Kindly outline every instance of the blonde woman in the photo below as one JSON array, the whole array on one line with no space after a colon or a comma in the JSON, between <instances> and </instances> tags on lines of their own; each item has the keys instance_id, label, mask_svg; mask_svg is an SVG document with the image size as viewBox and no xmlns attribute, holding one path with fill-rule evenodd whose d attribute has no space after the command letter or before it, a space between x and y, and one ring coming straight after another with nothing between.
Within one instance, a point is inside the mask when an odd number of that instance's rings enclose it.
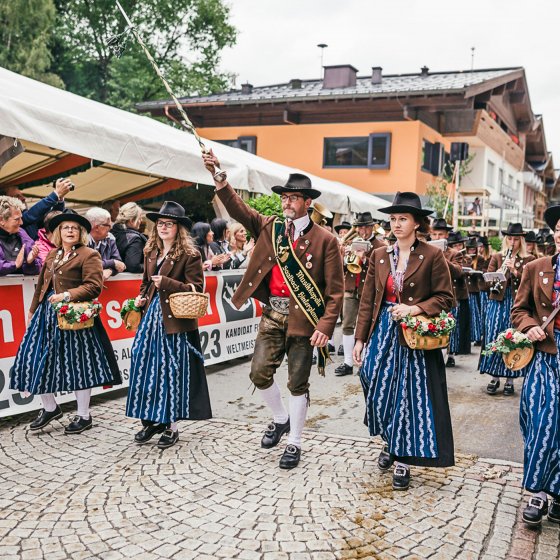
<instances>
[{"instance_id":1,"label":"blonde woman","mask_svg":"<svg viewBox=\"0 0 560 560\"><path fill-rule=\"evenodd\" d=\"M188 232L192 224L181 204L165 201L159 212L148 213L146 217L155 223L144 250L145 255L143 280L135 304L143 310L143 316L132 347L131 372L126 412L127 416L140 419L144 427L135 435L135 442L141 445L149 442L154 435L162 434L157 444L160 449L173 446L179 440L178 421L184 419L194 420L207 419L212 416L198 328L198 321L194 319L179 319L174 317L170 307L169 297L172 293L190 291L190 283L200 292L204 283L201 256Z\"/></svg>"},{"instance_id":2,"label":"blonde woman","mask_svg":"<svg viewBox=\"0 0 560 560\"><path fill-rule=\"evenodd\" d=\"M232 263L231 268L235 269L240 268L247 268L248 263L254 247L254 239L247 241L247 232L244 226L239 223L234 223L229 226L229 239L230 251L232 259Z\"/></svg>"},{"instance_id":3,"label":"blonde woman","mask_svg":"<svg viewBox=\"0 0 560 560\"><path fill-rule=\"evenodd\" d=\"M139 273L143 272L144 266L144 255L143 251L146 243L146 237L139 230L141 226L143 217L143 211L141 207L132 201L121 206L114 225L110 231L114 236L120 256L125 264L127 272L135 273Z\"/></svg>"},{"instance_id":4,"label":"blonde woman","mask_svg":"<svg viewBox=\"0 0 560 560\"><path fill-rule=\"evenodd\" d=\"M513 223L508 226L507 231L501 232L505 235L501 252L492 255L488 268L488 272L505 271L506 281L501 283L491 283L485 323L486 327L484 334L483 347L488 343L496 339L497 335L511 326L511 309L520 284L523 270L526 264L536 259L528 254L526 249L522 224L518 223ZM524 375L525 369L514 371L507 369L499 353L494 353L487 356L481 355L479 366L480 373L493 376L486 389L488 394L495 395L500 385L500 378L505 378L504 395L514 395L513 379Z\"/></svg>"},{"instance_id":5,"label":"blonde woman","mask_svg":"<svg viewBox=\"0 0 560 560\"><path fill-rule=\"evenodd\" d=\"M61 213L50 220L49 227L53 233L52 243L57 247L49 253L41 270L29 312L29 324L18 351L11 374L11 389L40 395L43 407L38 416L29 426L30 431L45 428L52 421L62 417L62 412L55 399L55 393L74 390L77 402L77 414L65 429L66 434L78 434L91 428L93 424L89 408L92 387L122 383L117 363L108 337L98 316L93 327L80 330L62 330L58 327L56 313L52 304L63 302L88 301L98 297L103 287L103 272L101 259L98 252L87 247L88 235L91 225L83 216L71 213Z\"/></svg>"}]
</instances>

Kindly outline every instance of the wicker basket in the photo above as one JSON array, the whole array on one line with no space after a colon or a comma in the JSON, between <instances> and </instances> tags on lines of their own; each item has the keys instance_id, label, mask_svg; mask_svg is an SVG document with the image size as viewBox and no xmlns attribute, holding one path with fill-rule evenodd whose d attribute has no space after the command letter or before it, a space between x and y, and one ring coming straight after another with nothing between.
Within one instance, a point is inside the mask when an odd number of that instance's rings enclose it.
<instances>
[{"instance_id":1,"label":"wicker basket","mask_svg":"<svg viewBox=\"0 0 560 560\"><path fill-rule=\"evenodd\" d=\"M440 348L446 348L449 344L450 336L449 334L440 336L423 336L418 334L408 327L407 329L402 329L403 335L408 346L414 350L432 350ZM414 318L428 323L431 319L423 315L419 315Z\"/></svg>"},{"instance_id":2,"label":"wicker basket","mask_svg":"<svg viewBox=\"0 0 560 560\"><path fill-rule=\"evenodd\" d=\"M126 329L135 331L138 327L142 317L141 311L131 310L126 312L123 318L123 323Z\"/></svg>"},{"instance_id":3,"label":"wicker basket","mask_svg":"<svg viewBox=\"0 0 560 560\"><path fill-rule=\"evenodd\" d=\"M80 330L93 327L94 323L94 317L91 318L84 322L69 323L63 316L58 313L57 314L58 327L62 330ZM67 305L71 306L79 312L82 312L86 310L91 306L91 302L72 302Z\"/></svg>"},{"instance_id":4,"label":"wicker basket","mask_svg":"<svg viewBox=\"0 0 560 560\"><path fill-rule=\"evenodd\" d=\"M192 291L190 292L178 292L170 295L169 298L170 305L173 316L178 319L195 319L200 318L206 315L209 301L209 295L205 293L201 293L197 292L193 284L188 284Z\"/></svg>"},{"instance_id":5,"label":"wicker basket","mask_svg":"<svg viewBox=\"0 0 560 560\"><path fill-rule=\"evenodd\" d=\"M513 371L516 371L521 369L528 365L532 359L534 354L534 345L529 347L519 348L512 350L506 354L502 354L503 360L507 368Z\"/></svg>"}]
</instances>

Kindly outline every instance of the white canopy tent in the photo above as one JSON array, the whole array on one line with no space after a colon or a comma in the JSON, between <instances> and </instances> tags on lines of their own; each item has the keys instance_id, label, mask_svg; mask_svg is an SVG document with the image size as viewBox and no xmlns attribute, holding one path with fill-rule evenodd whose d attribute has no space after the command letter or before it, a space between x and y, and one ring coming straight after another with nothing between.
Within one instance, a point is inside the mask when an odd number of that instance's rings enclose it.
<instances>
[{"instance_id":1,"label":"white canopy tent","mask_svg":"<svg viewBox=\"0 0 560 560\"><path fill-rule=\"evenodd\" d=\"M74 202L99 203L131 194L168 179L191 183L209 184L210 177L201 162L199 145L191 134L147 117L126 112L42 83L0 68L0 135L17 138L26 146L26 151L11 160L0 169L0 185L17 184L26 178L41 177L41 169L56 170L63 159L68 166L74 157L83 165L74 180L77 188L68 198ZM380 207L388 205L386 201L338 182L329 181L305 172L278 164L240 150L207 140L205 144L217 154L233 187L250 192L268 194L273 185L284 184L290 172L299 171L310 176L314 186L322 192L320 201L332 211L344 215L354 212L375 211ZM38 179L33 187L26 189L26 194L40 197L50 193L50 187Z\"/></svg>"}]
</instances>

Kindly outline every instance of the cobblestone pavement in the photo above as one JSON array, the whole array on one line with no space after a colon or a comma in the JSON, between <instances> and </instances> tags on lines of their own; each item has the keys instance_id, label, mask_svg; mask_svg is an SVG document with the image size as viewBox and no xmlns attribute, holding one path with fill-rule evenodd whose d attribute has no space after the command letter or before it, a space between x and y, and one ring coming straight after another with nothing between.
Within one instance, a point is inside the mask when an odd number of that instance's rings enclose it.
<instances>
[{"instance_id":1,"label":"cobblestone pavement","mask_svg":"<svg viewBox=\"0 0 560 560\"><path fill-rule=\"evenodd\" d=\"M259 447L262 426L222 420L180 423L180 444L160 452L154 445L136 446L131 442L137 423L123 417L124 399L98 398L93 409L95 428L79 436L65 436L59 421L37 434L25 429L33 413L0 423L0 556L1 560L62 559L211 559L220 558L297 560L426 558L451 559L557 559L560 555L559 528L545 521L540 532L527 530L518 522L522 505L521 466L459 454L456 467L441 470L413 469L413 482L408 493L391 490L391 475L378 472L375 462L380 447L370 439L306 431L302 463L293 472L281 471L277 465L282 449L264 450Z\"/></svg>"}]
</instances>

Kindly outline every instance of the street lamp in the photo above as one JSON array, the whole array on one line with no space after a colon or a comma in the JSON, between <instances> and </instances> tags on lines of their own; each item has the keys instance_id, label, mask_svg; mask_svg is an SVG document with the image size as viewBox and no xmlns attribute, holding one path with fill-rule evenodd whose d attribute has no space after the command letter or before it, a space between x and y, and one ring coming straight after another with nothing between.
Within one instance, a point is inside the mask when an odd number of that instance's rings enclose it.
<instances>
[{"instance_id":1,"label":"street lamp","mask_svg":"<svg viewBox=\"0 0 560 560\"><path fill-rule=\"evenodd\" d=\"M321 55L320 72L320 76L322 79L323 67L324 49L328 47L328 45L324 43L319 43L321 44L317 44L317 47L321 49Z\"/></svg>"}]
</instances>

